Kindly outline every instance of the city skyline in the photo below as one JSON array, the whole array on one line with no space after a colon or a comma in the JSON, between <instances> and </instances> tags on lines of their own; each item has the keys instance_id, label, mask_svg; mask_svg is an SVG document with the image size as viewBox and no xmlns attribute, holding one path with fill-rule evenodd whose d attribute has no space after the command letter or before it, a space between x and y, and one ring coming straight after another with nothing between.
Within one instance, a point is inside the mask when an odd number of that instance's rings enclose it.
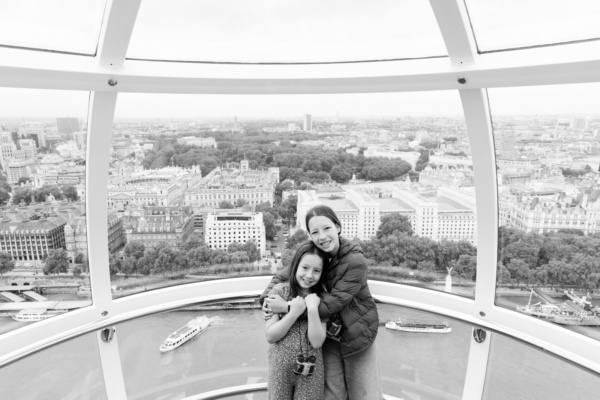
<instances>
[{"instance_id":1,"label":"city skyline","mask_svg":"<svg viewBox=\"0 0 600 400\"><path fill-rule=\"evenodd\" d=\"M176 119L228 118L235 116L239 118L302 118L302 114L311 114L315 119L333 116L363 118L378 117L442 116L461 117L463 112L458 91L446 91L398 93L307 95L188 95L124 93L119 94L115 111L115 120L159 118ZM559 115L595 116L599 114L596 104L600 103L600 83L588 84L489 89L488 94L492 116ZM0 102L1 118L51 118L67 116L87 119L89 92L0 88Z\"/></svg>"}]
</instances>

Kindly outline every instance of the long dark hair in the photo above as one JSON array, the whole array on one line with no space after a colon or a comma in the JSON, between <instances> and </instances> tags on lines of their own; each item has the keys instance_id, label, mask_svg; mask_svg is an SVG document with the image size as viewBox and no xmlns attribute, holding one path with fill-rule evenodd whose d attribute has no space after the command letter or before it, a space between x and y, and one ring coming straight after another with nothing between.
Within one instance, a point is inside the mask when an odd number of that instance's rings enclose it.
<instances>
[{"instance_id":1,"label":"long dark hair","mask_svg":"<svg viewBox=\"0 0 600 400\"><path fill-rule=\"evenodd\" d=\"M338 236L341 234L342 226L341 222L334 211L329 207L325 205L319 205L314 207L307 212L305 221L306 225L306 228L310 235L309 222L312 217L319 216L323 216L329 218L333 223L339 227Z\"/></svg>"},{"instance_id":2,"label":"long dark hair","mask_svg":"<svg viewBox=\"0 0 600 400\"><path fill-rule=\"evenodd\" d=\"M324 292L324 288L323 284L329 260L328 255L316 246L310 239L300 244L293 257L290 267L290 297L294 298L301 294L302 290L296 278L296 274L301 260L304 255L309 254L317 255L322 260L323 264L322 272L319 281L311 288L312 292L320 296Z\"/></svg>"}]
</instances>

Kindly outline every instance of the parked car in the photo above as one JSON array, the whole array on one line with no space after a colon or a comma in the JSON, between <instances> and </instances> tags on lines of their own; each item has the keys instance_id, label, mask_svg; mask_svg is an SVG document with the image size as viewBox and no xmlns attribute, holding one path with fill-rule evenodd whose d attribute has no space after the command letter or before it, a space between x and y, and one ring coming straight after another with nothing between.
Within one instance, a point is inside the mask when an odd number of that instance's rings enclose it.
<instances>
[{"instance_id":1,"label":"parked car","mask_svg":"<svg viewBox=\"0 0 600 400\"><path fill-rule=\"evenodd\" d=\"M24 266L29 268L34 266L33 265L33 264L28 262L27 261L24 265Z\"/></svg>"}]
</instances>

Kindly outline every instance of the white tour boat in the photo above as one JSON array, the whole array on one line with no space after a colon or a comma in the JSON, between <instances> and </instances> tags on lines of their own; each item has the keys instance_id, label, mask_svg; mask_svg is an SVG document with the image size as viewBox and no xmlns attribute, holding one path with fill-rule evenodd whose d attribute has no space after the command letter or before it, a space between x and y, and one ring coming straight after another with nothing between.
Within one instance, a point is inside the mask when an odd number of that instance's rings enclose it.
<instances>
[{"instance_id":1,"label":"white tour boat","mask_svg":"<svg viewBox=\"0 0 600 400\"><path fill-rule=\"evenodd\" d=\"M30 309L28 310L22 310L16 314L12 315L12 317L15 321L24 322L32 322L44 320L64 313L64 311L59 311L43 309Z\"/></svg>"},{"instance_id":2,"label":"white tour boat","mask_svg":"<svg viewBox=\"0 0 600 400\"><path fill-rule=\"evenodd\" d=\"M389 329L407 332L430 333L447 333L451 332L451 328L448 323L439 324L421 323L405 323L398 319L395 321L390 321L385 324L385 327Z\"/></svg>"},{"instance_id":3,"label":"white tour boat","mask_svg":"<svg viewBox=\"0 0 600 400\"><path fill-rule=\"evenodd\" d=\"M160 351L164 353L174 349L180 346L192 338L206 329L211 324L211 320L205 316L201 316L191 320L185 325L180 328L167 337L160 347Z\"/></svg>"}]
</instances>

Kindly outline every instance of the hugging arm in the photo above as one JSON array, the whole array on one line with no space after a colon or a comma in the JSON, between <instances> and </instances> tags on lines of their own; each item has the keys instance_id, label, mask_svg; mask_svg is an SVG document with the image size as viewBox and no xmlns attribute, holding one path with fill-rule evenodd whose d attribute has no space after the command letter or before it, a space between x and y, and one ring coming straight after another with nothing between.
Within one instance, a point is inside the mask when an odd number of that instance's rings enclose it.
<instances>
[{"instance_id":1,"label":"hugging arm","mask_svg":"<svg viewBox=\"0 0 600 400\"><path fill-rule=\"evenodd\" d=\"M273 288L276 284L289 281L290 275L290 269L291 268L287 267L283 269L277 274L273 277L271 281L267 287L260 296L259 299L260 304L263 305L264 300L269 294Z\"/></svg>"},{"instance_id":2,"label":"hugging arm","mask_svg":"<svg viewBox=\"0 0 600 400\"><path fill-rule=\"evenodd\" d=\"M349 265L344 274L335 284L328 293L323 293L319 308L319 315L323 318L328 318L335 314L339 313L360 291L367 283L367 267L365 258L360 256L360 259L354 260Z\"/></svg>"}]
</instances>

